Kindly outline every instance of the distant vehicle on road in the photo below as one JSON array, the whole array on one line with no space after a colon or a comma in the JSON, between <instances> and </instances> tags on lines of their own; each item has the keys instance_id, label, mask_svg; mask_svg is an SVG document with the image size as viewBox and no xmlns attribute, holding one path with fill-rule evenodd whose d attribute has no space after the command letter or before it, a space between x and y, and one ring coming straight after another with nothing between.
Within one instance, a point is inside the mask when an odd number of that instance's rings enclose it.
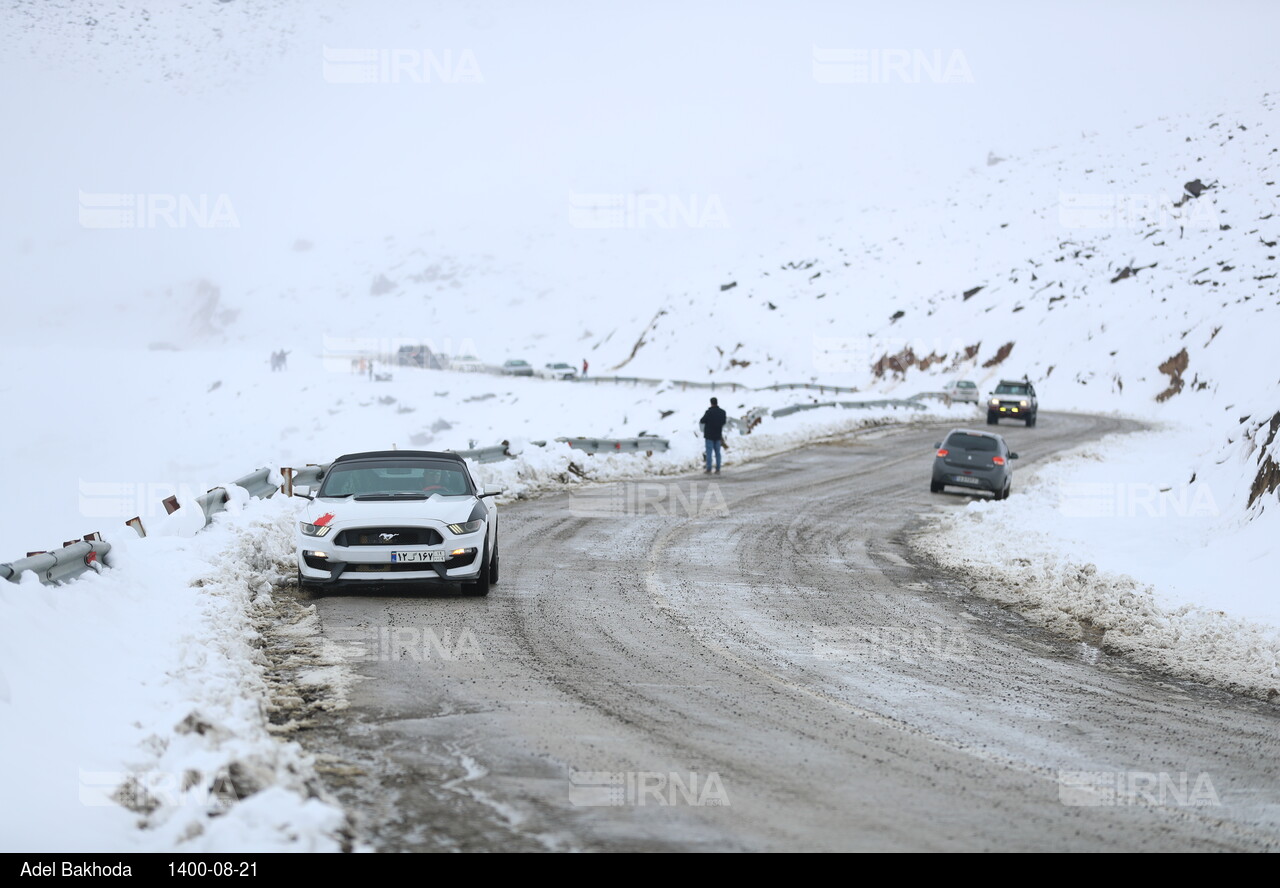
<instances>
[{"instance_id":1,"label":"distant vehicle on road","mask_svg":"<svg viewBox=\"0 0 1280 888\"><path fill-rule=\"evenodd\" d=\"M1000 418L1024 419L1026 427L1035 427L1037 418L1038 404L1034 386L1025 379L1020 381L1012 380L1001 380L988 398L987 407L987 425L997 425Z\"/></svg>"},{"instance_id":2,"label":"distant vehicle on road","mask_svg":"<svg viewBox=\"0 0 1280 888\"><path fill-rule=\"evenodd\" d=\"M940 442L935 445L937 449L933 463L930 490L934 493L942 492L947 485L991 492L996 500L1005 500L1010 495L1013 470L1010 462L1018 458L1018 454L1011 452L1004 438L994 433L955 428Z\"/></svg>"},{"instance_id":3,"label":"distant vehicle on road","mask_svg":"<svg viewBox=\"0 0 1280 888\"><path fill-rule=\"evenodd\" d=\"M511 359L504 362L502 366L502 375L521 376L534 376L534 368L526 361L518 359Z\"/></svg>"},{"instance_id":4,"label":"distant vehicle on road","mask_svg":"<svg viewBox=\"0 0 1280 888\"><path fill-rule=\"evenodd\" d=\"M408 344L400 346L396 356L396 363L401 366L416 367L426 369L442 369L442 364L439 356L434 354L427 345L413 345Z\"/></svg>"},{"instance_id":5,"label":"distant vehicle on road","mask_svg":"<svg viewBox=\"0 0 1280 888\"><path fill-rule=\"evenodd\" d=\"M566 363L548 363L536 371L536 375L542 378L562 380L577 378L578 372L576 368Z\"/></svg>"},{"instance_id":6,"label":"distant vehicle on road","mask_svg":"<svg viewBox=\"0 0 1280 888\"><path fill-rule=\"evenodd\" d=\"M448 362L449 369L457 371L470 372L480 372L484 370L486 365L475 356L471 355L451 357Z\"/></svg>"},{"instance_id":7,"label":"distant vehicle on road","mask_svg":"<svg viewBox=\"0 0 1280 888\"><path fill-rule=\"evenodd\" d=\"M945 403L949 405L953 403L979 403L980 397L977 384L971 380L955 379L947 382L943 387L942 391Z\"/></svg>"}]
</instances>

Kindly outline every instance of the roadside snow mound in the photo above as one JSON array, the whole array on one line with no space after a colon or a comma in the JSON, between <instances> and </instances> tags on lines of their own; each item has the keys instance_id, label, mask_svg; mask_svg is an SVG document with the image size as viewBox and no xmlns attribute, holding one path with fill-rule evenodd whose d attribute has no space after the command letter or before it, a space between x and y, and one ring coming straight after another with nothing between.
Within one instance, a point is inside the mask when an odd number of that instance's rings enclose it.
<instances>
[{"instance_id":1,"label":"roadside snow mound","mask_svg":"<svg viewBox=\"0 0 1280 888\"><path fill-rule=\"evenodd\" d=\"M1275 559L1277 542L1263 522L1250 522L1230 501L1239 490L1240 465L1206 478L1194 472L1196 438L1182 429L1167 429L1108 440L1054 460L1034 472L1005 502L973 501L966 508L941 511L926 532L915 536L914 545L943 565L967 573L974 593L1008 604L1038 624L1169 673L1271 701L1280 693L1280 603L1258 587L1257 565ZM1201 428L1200 445L1214 436ZM1008 546L992 547L992 540L1008 541Z\"/></svg>"},{"instance_id":2,"label":"roadside snow mound","mask_svg":"<svg viewBox=\"0 0 1280 888\"><path fill-rule=\"evenodd\" d=\"M337 851L349 846L345 814L323 796L312 758L284 737L303 709L289 702L289 666L273 650L273 633L288 632L309 614L276 599L268 579L281 561L282 526L292 519L292 503L254 501L244 510L224 513L202 534L113 541L113 569L58 587L43 587L29 574L21 584L0 583L0 670L7 682L0 718L0 750L8 764L7 797L25 812L8 826L0 846L10 851ZM326 684L316 696L341 706L341 688ZM79 794L79 805L66 802L67 792ZM74 664L93 664L87 673Z\"/></svg>"}]
</instances>

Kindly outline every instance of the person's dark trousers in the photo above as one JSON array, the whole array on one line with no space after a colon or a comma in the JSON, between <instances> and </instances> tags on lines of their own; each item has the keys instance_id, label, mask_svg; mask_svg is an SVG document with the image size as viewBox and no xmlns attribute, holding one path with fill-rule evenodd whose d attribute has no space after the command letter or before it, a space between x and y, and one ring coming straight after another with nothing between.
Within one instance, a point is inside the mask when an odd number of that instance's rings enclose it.
<instances>
[{"instance_id":1,"label":"person's dark trousers","mask_svg":"<svg viewBox=\"0 0 1280 888\"><path fill-rule=\"evenodd\" d=\"M708 472L713 469L718 472L721 468L722 452L720 439L707 438L705 441L705 467ZM713 454L714 456L714 467L713 464Z\"/></svg>"}]
</instances>

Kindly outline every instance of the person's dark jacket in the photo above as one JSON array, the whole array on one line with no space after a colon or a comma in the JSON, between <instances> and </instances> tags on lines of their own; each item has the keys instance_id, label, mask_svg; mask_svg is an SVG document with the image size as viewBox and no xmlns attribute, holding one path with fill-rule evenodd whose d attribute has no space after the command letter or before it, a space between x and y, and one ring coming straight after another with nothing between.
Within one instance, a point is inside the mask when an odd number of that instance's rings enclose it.
<instances>
[{"instance_id":1,"label":"person's dark jacket","mask_svg":"<svg viewBox=\"0 0 1280 888\"><path fill-rule=\"evenodd\" d=\"M718 440L722 438L723 428L727 421L727 414L720 406L711 406L704 414L700 421L703 427L704 437L707 439Z\"/></svg>"}]
</instances>

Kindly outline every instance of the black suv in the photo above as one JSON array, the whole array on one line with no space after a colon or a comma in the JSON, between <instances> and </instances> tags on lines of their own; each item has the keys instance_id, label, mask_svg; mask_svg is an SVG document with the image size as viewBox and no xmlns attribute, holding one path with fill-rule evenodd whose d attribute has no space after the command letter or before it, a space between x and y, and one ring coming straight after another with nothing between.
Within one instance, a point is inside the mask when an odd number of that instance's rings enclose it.
<instances>
[{"instance_id":1,"label":"black suv","mask_svg":"<svg viewBox=\"0 0 1280 888\"><path fill-rule=\"evenodd\" d=\"M1019 381L1013 380L1001 380L987 399L987 425L997 425L1000 418L1024 419L1026 427L1035 427L1037 417L1038 405L1034 387L1027 379Z\"/></svg>"}]
</instances>

